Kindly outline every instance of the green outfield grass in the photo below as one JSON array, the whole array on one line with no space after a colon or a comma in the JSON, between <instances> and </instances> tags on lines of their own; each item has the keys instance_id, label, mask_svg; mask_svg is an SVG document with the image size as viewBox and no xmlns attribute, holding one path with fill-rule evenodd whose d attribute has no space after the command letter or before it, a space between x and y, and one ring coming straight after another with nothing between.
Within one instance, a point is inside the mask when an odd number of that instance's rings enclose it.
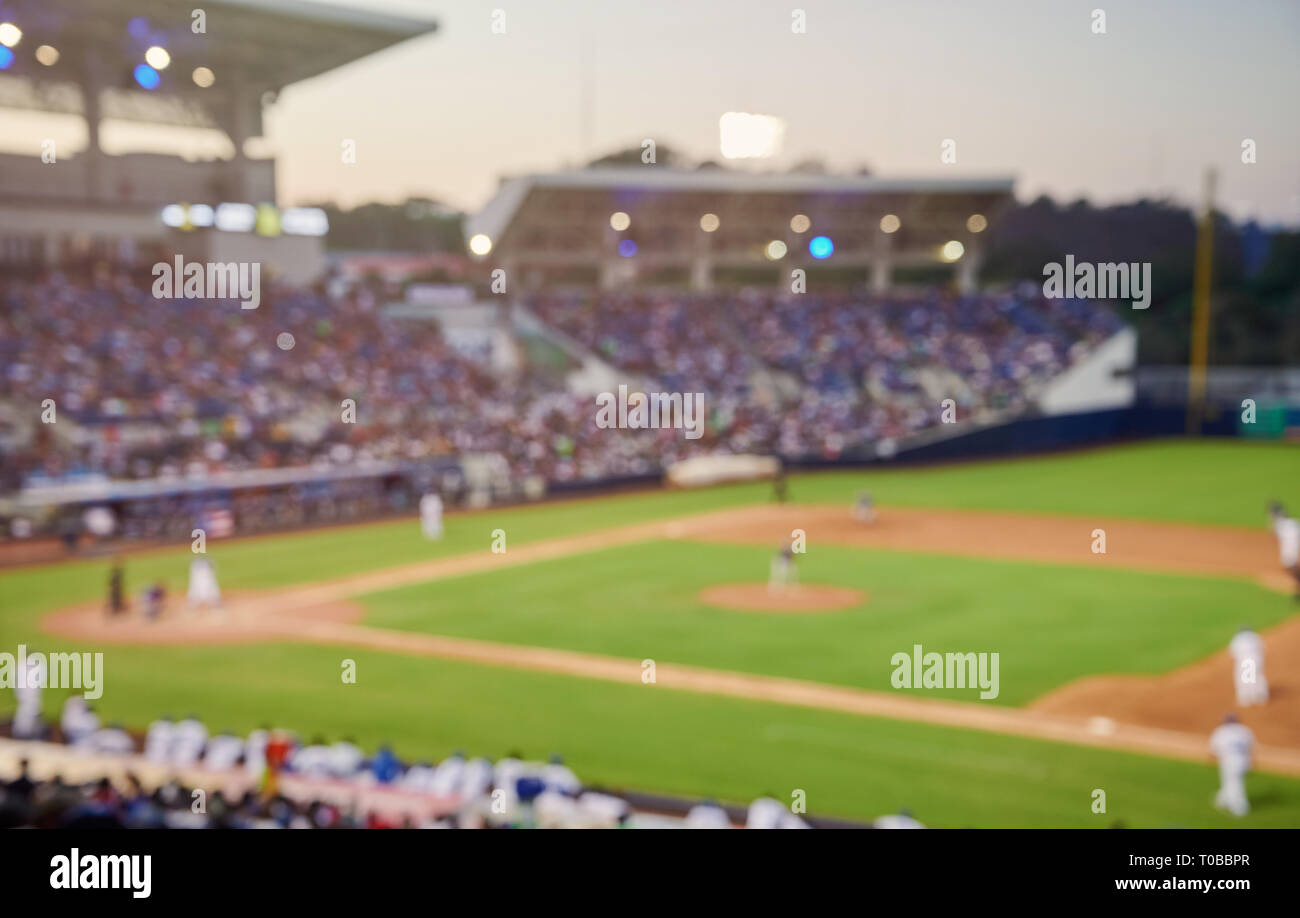
<instances>
[{"instance_id":1,"label":"green outfield grass","mask_svg":"<svg viewBox=\"0 0 1300 918\"><path fill-rule=\"evenodd\" d=\"M98 705L105 718L140 727L161 714L199 713L212 727L245 730L268 721L333 738L350 735L367 747L391 740L401 755L438 757L455 748L492 756L517 748L532 756L562 751L583 778L615 786L741 800L805 789L812 812L868 819L908 804L929 824L952 825L1236 825L1209 807L1216 780L1212 767L971 732L426 659L287 644L215 648L76 647L60 640L57 649L104 650L108 690ZM663 542L378 594L367 600L374 624L878 686L869 661L920 642L930 649L996 650L1002 654L1001 703L1017 704L1073 676L1092 671L1162 672L1223 646L1225 632L1245 619L1262 628L1291 611L1278 598L1248 584L1198 578L820 548L801 562L804 580L862 586L872 595L863 609L817 616L762 616L703 609L690 598L704 583L764 578L767 550ZM1208 442L1146 444L1027 460L916 470L845 472L792 477L791 501L850 504L857 489L868 487L882 504L1120 516L1263 527L1263 503L1274 496L1300 506L1300 448L1279 444ZM210 545L225 591L278 587L487 548L494 528L507 530L509 545L771 499L768 486L755 484L686 492L662 492L451 516L441 543L424 542L414 519ZM109 564L90 561L0 572L0 650L44 643L37 620L45 611L102 597ZM1248 784L1258 809L1244 825L1300 826L1300 782L1260 774ZM159 576L180 593L191 553L184 547L130 556L126 572L132 593ZM1108 791L1111 812L1096 817L1088 809L1093 787ZM349 654L359 663L359 684L341 685L340 661ZM632 567L648 562L665 575L636 579ZM0 719L13 712L12 692L0 692ZM47 712L55 714L63 698L47 691Z\"/></svg>"},{"instance_id":2,"label":"green outfield grass","mask_svg":"<svg viewBox=\"0 0 1300 918\"><path fill-rule=\"evenodd\" d=\"M870 594L860 607L830 613L768 614L715 609L698 602L697 591L712 584L765 581L770 551L759 547L658 541L527 565L505 573L491 572L405 587L364 597L368 625L783 676L890 691L891 656L920 644L927 650L1000 653L1000 704L1021 704L1075 678L1095 673L1163 673L1222 649L1243 621L1264 628L1295 612L1291 599L1244 581L1055 565L942 557L891 551L814 546L798 563L802 582L859 588ZM917 690L915 695L975 699L971 690Z\"/></svg>"},{"instance_id":3,"label":"green outfield grass","mask_svg":"<svg viewBox=\"0 0 1300 918\"><path fill-rule=\"evenodd\" d=\"M869 487L883 504L1122 517L1253 527L1267 525L1266 502L1277 499L1300 511L1300 444L1230 440L1165 440L1035 458L913 469L834 473L818 476L791 489L793 501L840 500L847 488Z\"/></svg>"}]
</instances>

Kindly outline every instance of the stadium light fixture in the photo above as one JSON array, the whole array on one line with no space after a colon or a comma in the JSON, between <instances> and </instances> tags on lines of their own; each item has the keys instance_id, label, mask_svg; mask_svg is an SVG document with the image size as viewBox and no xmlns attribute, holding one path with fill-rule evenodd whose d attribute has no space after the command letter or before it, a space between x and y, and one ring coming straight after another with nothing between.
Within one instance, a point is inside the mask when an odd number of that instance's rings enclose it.
<instances>
[{"instance_id":1,"label":"stadium light fixture","mask_svg":"<svg viewBox=\"0 0 1300 918\"><path fill-rule=\"evenodd\" d=\"M7 70L12 64L15 57L13 52L8 47L0 46L0 70Z\"/></svg>"},{"instance_id":2,"label":"stadium light fixture","mask_svg":"<svg viewBox=\"0 0 1300 918\"><path fill-rule=\"evenodd\" d=\"M267 202L263 202L256 205L255 212L254 230L259 236L270 237L279 237L282 232L282 225L280 212L274 205Z\"/></svg>"},{"instance_id":3,"label":"stadium light fixture","mask_svg":"<svg viewBox=\"0 0 1300 918\"><path fill-rule=\"evenodd\" d=\"M153 90L157 88L161 81L160 74L154 68L147 64L139 64L134 68L133 73L134 79L140 87L146 90Z\"/></svg>"},{"instance_id":4,"label":"stadium light fixture","mask_svg":"<svg viewBox=\"0 0 1300 918\"><path fill-rule=\"evenodd\" d=\"M716 214L710 213L706 213L700 219L699 223L701 230L707 233L715 232L720 226L720 219Z\"/></svg>"},{"instance_id":5,"label":"stadium light fixture","mask_svg":"<svg viewBox=\"0 0 1300 918\"><path fill-rule=\"evenodd\" d=\"M475 234L469 241L469 247L472 254L479 256L485 256L490 252L493 246L492 240L486 234Z\"/></svg>"},{"instance_id":6,"label":"stadium light fixture","mask_svg":"<svg viewBox=\"0 0 1300 918\"><path fill-rule=\"evenodd\" d=\"M719 124L721 154L728 159L769 158L779 153L785 129L785 122L778 117L741 112L727 112L720 117Z\"/></svg>"},{"instance_id":7,"label":"stadium light fixture","mask_svg":"<svg viewBox=\"0 0 1300 918\"><path fill-rule=\"evenodd\" d=\"M945 261L954 262L960 259L963 255L965 250L963 245L960 241L952 240L943 245L942 256Z\"/></svg>"},{"instance_id":8,"label":"stadium light fixture","mask_svg":"<svg viewBox=\"0 0 1300 918\"><path fill-rule=\"evenodd\" d=\"M888 214L881 218L880 225L880 229L887 234L891 234L898 231L901 227L901 221L899 217L893 214Z\"/></svg>"},{"instance_id":9,"label":"stadium light fixture","mask_svg":"<svg viewBox=\"0 0 1300 918\"><path fill-rule=\"evenodd\" d=\"M627 258L633 257L637 254L638 248L637 243L631 239L622 239L618 245L618 251L621 256Z\"/></svg>"},{"instance_id":10,"label":"stadium light fixture","mask_svg":"<svg viewBox=\"0 0 1300 918\"><path fill-rule=\"evenodd\" d=\"M768 260L775 261L784 257L787 253L787 248L786 243L780 240L772 240L767 245L765 249L765 256Z\"/></svg>"},{"instance_id":11,"label":"stadium light fixture","mask_svg":"<svg viewBox=\"0 0 1300 918\"><path fill-rule=\"evenodd\" d=\"M281 216L281 226L284 233L292 235L319 236L325 236L328 232L328 216L322 208L291 208L285 210Z\"/></svg>"},{"instance_id":12,"label":"stadium light fixture","mask_svg":"<svg viewBox=\"0 0 1300 918\"><path fill-rule=\"evenodd\" d=\"M207 88L212 86L215 81L215 76L213 72L210 68L203 66L199 66L194 69L192 73L192 80L199 88Z\"/></svg>"},{"instance_id":13,"label":"stadium light fixture","mask_svg":"<svg viewBox=\"0 0 1300 918\"><path fill-rule=\"evenodd\" d=\"M801 214L795 214L790 221L790 227L793 232L801 234L808 231L811 226L811 220L807 215Z\"/></svg>"},{"instance_id":14,"label":"stadium light fixture","mask_svg":"<svg viewBox=\"0 0 1300 918\"><path fill-rule=\"evenodd\" d=\"M185 226L187 222L187 214L186 209L183 205L175 204L171 204L164 207L161 212L161 219L164 225L173 228L181 228Z\"/></svg>"},{"instance_id":15,"label":"stadium light fixture","mask_svg":"<svg viewBox=\"0 0 1300 918\"><path fill-rule=\"evenodd\" d=\"M4 22L0 24L0 44L7 48L12 48L18 45L21 40L23 33L16 25L11 22Z\"/></svg>"},{"instance_id":16,"label":"stadium light fixture","mask_svg":"<svg viewBox=\"0 0 1300 918\"><path fill-rule=\"evenodd\" d=\"M970 216L966 222L967 230L973 233L979 233L985 230L988 225L987 219L981 214L976 213Z\"/></svg>"},{"instance_id":17,"label":"stadium light fixture","mask_svg":"<svg viewBox=\"0 0 1300 918\"><path fill-rule=\"evenodd\" d=\"M833 254L834 248L833 241L827 236L821 235L813 238L809 243L809 254L813 257L820 260L828 258Z\"/></svg>"},{"instance_id":18,"label":"stadium light fixture","mask_svg":"<svg viewBox=\"0 0 1300 918\"><path fill-rule=\"evenodd\" d=\"M222 203L216 208L214 224L218 230L232 232L250 232L255 228L257 217L257 210L253 205L245 203Z\"/></svg>"},{"instance_id":19,"label":"stadium light fixture","mask_svg":"<svg viewBox=\"0 0 1300 918\"><path fill-rule=\"evenodd\" d=\"M43 44L36 49L35 53L35 57L38 62L45 66L53 66L58 62L60 55L59 51L55 48L47 44Z\"/></svg>"},{"instance_id":20,"label":"stadium light fixture","mask_svg":"<svg viewBox=\"0 0 1300 918\"><path fill-rule=\"evenodd\" d=\"M611 228L618 232L622 232L628 229L630 225L630 217L626 212L618 211L611 215L609 221Z\"/></svg>"},{"instance_id":21,"label":"stadium light fixture","mask_svg":"<svg viewBox=\"0 0 1300 918\"><path fill-rule=\"evenodd\" d=\"M171 60L169 53L163 47L155 45L150 47L145 54L145 59L147 63L157 71L165 70L169 65Z\"/></svg>"}]
</instances>

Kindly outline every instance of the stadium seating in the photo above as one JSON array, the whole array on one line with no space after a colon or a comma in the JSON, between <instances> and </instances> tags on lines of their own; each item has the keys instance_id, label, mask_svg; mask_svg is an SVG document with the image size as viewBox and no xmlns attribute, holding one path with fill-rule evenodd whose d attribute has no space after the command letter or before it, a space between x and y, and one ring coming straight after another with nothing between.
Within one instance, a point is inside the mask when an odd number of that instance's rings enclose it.
<instances>
[{"instance_id":1,"label":"stadium seating","mask_svg":"<svg viewBox=\"0 0 1300 918\"><path fill-rule=\"evenodd\" d=\"M691 441L672 430L628 430L610 437L594 424L592 399L568 391L560 374L528 370L504 376L480 357L451 347L434 323L385 315L378 293L364 284L333 299L316 290L282 287L266 292L259 310L242 311L236 301L157 300L141 278L121 271L91 281L55 274L0 286L0 422L10 419L0 492L97 473L115 479L194 478L218 472L307 466L344 469L362 463L477 455L495 457L513 480L572 482L651 474L694 454L722 452L834 458L862 444L906 435L939 423L941 400L952 397L963 417L1025 409L1038 389L1119 327L1119 319L1102 304L1008 293L963 297L937 291L890 297L853 294L787 296L751 291L725 295L670 293L545 295L526 301L534 315L630 378L651 378L661 391L704 392L707 420L704 437ZM182 504L138 506L123 522L127 535L154 538L173 515L184 533L193 511ZM385 500L370 482L334 486L329 500L364 516ZM54 399L60 418L74 420L78 435L44 430L32 420L45 399ZM247 532L251 520L274 520L278 511L249 494L234 509ZM356 423L343 423L340 406L349 398L357 405Z\"/></svg>"}]
</instances>

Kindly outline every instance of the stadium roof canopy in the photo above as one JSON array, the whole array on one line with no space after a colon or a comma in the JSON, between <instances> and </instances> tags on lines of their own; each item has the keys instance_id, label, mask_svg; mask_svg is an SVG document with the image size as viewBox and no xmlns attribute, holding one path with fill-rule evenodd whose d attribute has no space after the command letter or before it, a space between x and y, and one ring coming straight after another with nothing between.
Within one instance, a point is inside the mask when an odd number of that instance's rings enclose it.
<instances>
[{"instance_id":1,"label":"stadium roof canopy","mask_svg":"<svg viewBox=\"0 0 1300 918\"><path fill-rule=\"evenodd\" d=\"M0 20L12 22L24 32L11 66L0 74L0 106L86 114L82 89L88 78L104 91L102 117L198 126L217 126L222 118L211 109L221 106L225 91L237 84L240 91L273 92L408 39L436 31L437 23L362 9L291 0L94 0L0 0ZM156 91L139 88L131 73L153 44L165 48L172 58ZM202 66L212 70L216 80L211 88L198 88L190 77L194 68ZM59 50L58 61L49 67L37 62L33 51L43 44ZM197 34L192 30L192 12L204 10L205 32Z\"/></svg>"},{"instance_id":2,"label":"stadium roof canopy","mask_svg":"<svg viewBox=\"0 0 1300 918\"><path fill-rule=\"evenodd\" d=\"M651 166L629 166L625 167L595 168L520 176L504 180L497 193L478 214L472 215L467 223L468 234L484 234L494 241L503 239L509 227L537 200L537 206L548 204L553 192L602 193L624 199L669 195L689 195L694 198L756 196L790 199L835 199L840 201L870 198L885 200L912 197L960 198L976 210L989 208L1013 195L1014 179L1010 177L924 178L889 178L870 176L839 176L809 173L758 173L716 169L685 170Z\"/></svg>"}]
</instances>

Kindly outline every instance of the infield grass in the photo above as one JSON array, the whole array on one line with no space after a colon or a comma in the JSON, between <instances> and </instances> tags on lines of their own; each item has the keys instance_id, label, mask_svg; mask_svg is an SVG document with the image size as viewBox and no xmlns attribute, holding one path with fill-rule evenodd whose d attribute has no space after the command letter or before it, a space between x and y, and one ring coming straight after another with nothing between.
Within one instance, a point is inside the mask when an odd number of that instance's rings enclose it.
<instances>
[{"instance_id":1,"label":"infield grass","mask_svg":"<svg viewBox=\"0 0 1300 918\"><path fill-rule=\"evenodd\" d=\"M1160 674L1222 649L1243 620L1264 628L1295 612L1291 599L1248 582L1201 577L822 546L799 559L801 581L862 589L868 596L859 607L833 612L790 614L733 611L706 606L697 599L698 591L713 584L764 581L770 550L750 546L657 541L395 589L366 596L367 625L765 674L890 691L891 657L920 643L927 652L999 652L1000 704L1019 705L1073 679L1096 673ZM914 689L917 696L977 699L972 689Z\"/></svg>"}]
</instances>

